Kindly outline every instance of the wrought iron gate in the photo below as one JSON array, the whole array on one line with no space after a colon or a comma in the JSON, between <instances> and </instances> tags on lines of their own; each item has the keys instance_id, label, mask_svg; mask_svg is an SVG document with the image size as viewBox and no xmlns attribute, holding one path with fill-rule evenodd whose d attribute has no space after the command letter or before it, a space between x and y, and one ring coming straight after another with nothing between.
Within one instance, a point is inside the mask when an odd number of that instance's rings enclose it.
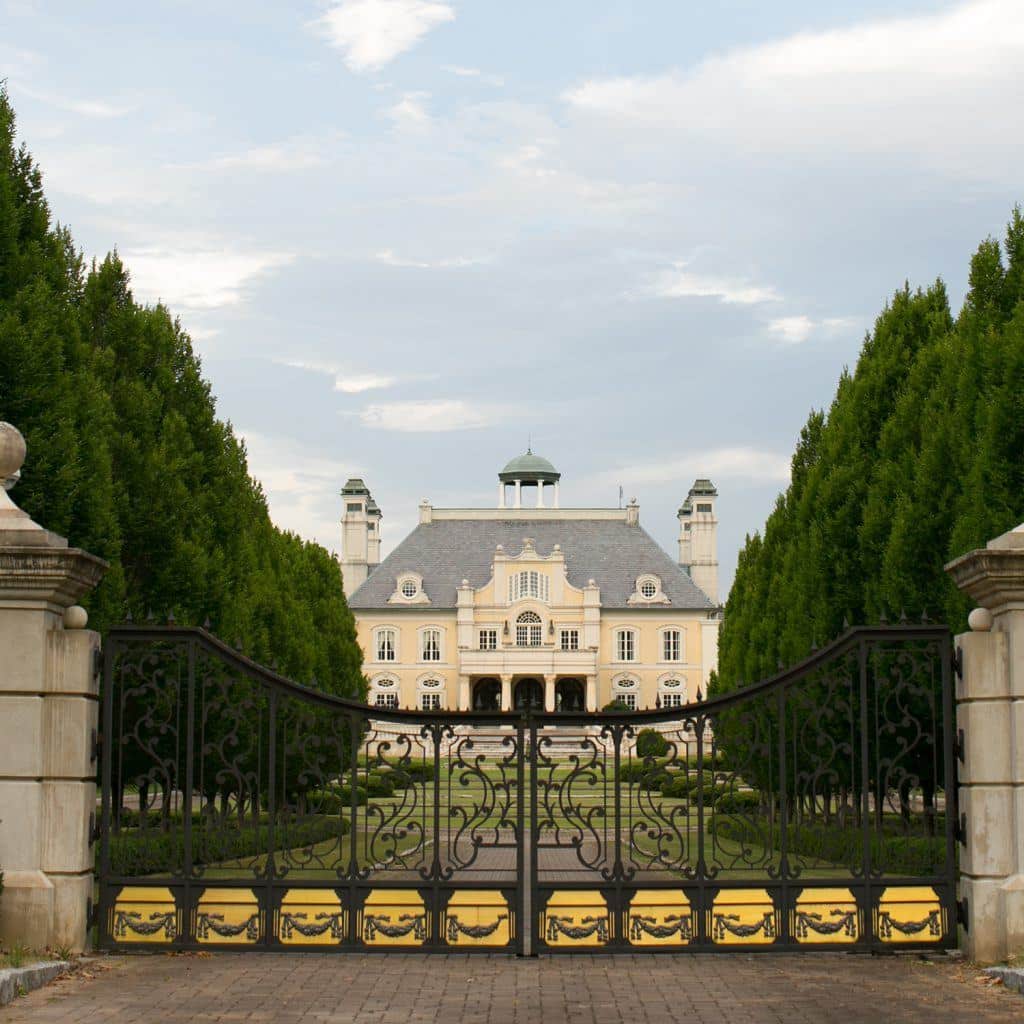
<instances>
[{"instance_id":1,"label":"wrought iron gate","mask_svg":"<svg viewBox=\"0 0 1024 1024\"><path fill-rule=\"evenodd\" d=\"M108 634L105 651L98 925L100 945L114 947L557 952L624 949L701 951L943 947L956 945L956 820L950 637L943 626L857 628L791 670L718 699L654 712L581 713L404 711L368 707L296 685L196 629L123 627Z\"/></svg>"}]
</instances>

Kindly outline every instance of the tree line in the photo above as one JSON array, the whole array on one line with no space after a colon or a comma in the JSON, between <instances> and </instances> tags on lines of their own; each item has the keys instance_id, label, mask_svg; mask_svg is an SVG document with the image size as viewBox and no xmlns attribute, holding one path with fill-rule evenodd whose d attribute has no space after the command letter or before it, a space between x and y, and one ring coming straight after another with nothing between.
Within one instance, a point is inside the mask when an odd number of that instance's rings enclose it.
<instances>
[{"instance_id":1,"label":"tree line","mask_svg":"<svg viewBox=\"0 0 1024 1024\"><path fill-rule=\"evenodd\" d=\"M128 271L115 252L88 265L66 227L54 222L44 194L42 174L25 146L15 146L15 115L5 90L0 90L0 417L16 425L27 438L28 456L14 498L36 521L111 562L108 574L88 600L91 627L102 630L131 616L141 622L151 611L189 625L209 622L213 631L230 642L240 640L246 653L303 682L314 678L327 691L355 697L366 694L353 617L344 599L340 568L332 553L272 524L262 488L249 474L244 443L216 414L215 400L186 330L164 305L146 306L133 300Z\"/></svg>"},{"instance_id":2,"label":"tree line","mask_svg":"<svg viewBox=\"0 0 1024 1024\"><path fill-rule=\"evenodd\" d=\"M720 634L719 670L710 692L717 695L774 673L779 663L792 664L840 632L845 621L856 624L927 616L962 631L970 605L943 571L944 563L1024 521L1024 219L1020 207L1013 210L1002 245L992 237L981 243L970 262L969 288L960 312L953 316L944 282L912 291L908 284L894 294L867 335L854 370L844 369L829 410L813 410L801 431L791 463L791 484L776 502L763 530L745 539Z\"/></svg>"}]
</instances>

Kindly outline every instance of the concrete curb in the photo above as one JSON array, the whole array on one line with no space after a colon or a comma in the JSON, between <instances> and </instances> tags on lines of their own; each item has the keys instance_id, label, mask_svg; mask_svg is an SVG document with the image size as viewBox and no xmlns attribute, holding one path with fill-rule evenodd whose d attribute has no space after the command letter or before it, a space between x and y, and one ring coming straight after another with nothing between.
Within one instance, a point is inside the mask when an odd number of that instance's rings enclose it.
<instances>
[{"instance_id":1,"label":"concrete curb","mask_svg":"<svg viewBox=\"0 0 1024 1024\"><path fill-rule=\"evenodd\" d=\"M984 973L989 976L1000 979L1006 989L1024 995L1024 968L998 967L984 968Z\"/></svg>"},{"instance_id":2,"label":"concrete curb","mask_svg":"<svg viewBox=\"0 0 1024 1024\"><path fill-rule=\"evenodd\" d=\"M40 962L19 968L8 968L0 969L0 1007L9 1004L20 995L39 988L58 977L70 968L70 963L63 961L52 961L50 962Z\"/></svg>"}]
</instances>

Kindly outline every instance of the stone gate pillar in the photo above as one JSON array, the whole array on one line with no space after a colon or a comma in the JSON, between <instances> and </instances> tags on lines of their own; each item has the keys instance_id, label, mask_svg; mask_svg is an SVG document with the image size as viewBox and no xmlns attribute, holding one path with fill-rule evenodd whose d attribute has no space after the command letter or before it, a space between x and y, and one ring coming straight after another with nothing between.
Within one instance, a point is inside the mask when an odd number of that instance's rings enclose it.
<instances>
[{"instance_id":1,"label":"stone gate pillar","mask_svg":"<svg viewBox=\"0 0 1024 1024\"><path fill-rule=\"evenodd\" d=\"M960 898L967 901L966 953L977 961L999 961L1024 949L1024 524L945 566L958 586L980 606L969 615L970 632L955 638L962 666L957 686L957 727L963 731L963 763L960 767L960 810L964 816L966 845L961 847Z\"/></svg>"},{"instance_id":2,"label":"stone gate pillar","mask_svg":"<svg viewBox=\"0 0 1024 1024\"><path fill-rule=\"evenodd\" d=\"M4 874L0 903L0 942L20 942L37 949L67 947L77 951L88 946L87 908L93 885L93 853L90 843L90 820L96 809L94 738L98 715L98 677L95 666L99 635L85 629L87 613L75 603L97 585L107 567L105 561L69 546L66 540L40 527L15 505L6 492L17 480L26 452L23 436L10 424L0 423L0 596L0 869Z\"/></svg>"}]
</instances>

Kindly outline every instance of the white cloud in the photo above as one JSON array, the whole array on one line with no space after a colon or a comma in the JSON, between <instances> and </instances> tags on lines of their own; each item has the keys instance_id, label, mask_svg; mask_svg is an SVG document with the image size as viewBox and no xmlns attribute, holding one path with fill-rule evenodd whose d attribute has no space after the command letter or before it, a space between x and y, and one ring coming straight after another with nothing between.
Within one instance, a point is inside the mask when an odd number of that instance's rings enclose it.
<instances>
[{"instance_id":1,"label":"white cloud","mask_svg":"<svg viewBox=\"0 0 1024 1024\"><path fill-rule=\"evenodd\" d=\"M249 169L274 172L306 169L321 166L326 163L327 159L320 142L306 139L294 139L283 142L254 147L239 153L226 155L215 158L203 165L215 169Z\"/></svg>"},{"instance_id":2,"label":"white cloud","mask_svg":"<svg viewBox=\"0 0 1024 1024\"><path fill-rule=\"evenodd\" d=\"M775 318L768 323L768 331L786 344L802 344L814 336L831 336L853 326L856 322L853 318L835 317L815 320L805 314Z\"/></svg>"},{"instance_id":3,"label":"white cloud","mask_svg":"<svg viewBox=\"0 0 1024 1024\"><path fill-rule=\"evenodd\" d=\"M274 360L282 365L333 377L333 389L338 392L356 394L378 389L386 389L394 386L399 382L397 377L371 373L360 373L351 371L331 363L305 360Z\"/></svg>"},{"instance_id":4,"label":"white cloud","mask_svg":"<svg viewBox=\"0 0 1024 1024\"><path fill-rule=\"evenodd\" d=\"M343 0L325 13L316 23L331 44L343 52L346 65L352 70L358 72L377 70L417 44L429 31L455 18L454 8L447 3L433 0Z\"/></svg>"},{"instance_id":5,"label":"white cloud","mask_svg":"<svg viewBox=\"0 0 1024 1024\"><path fill-rule=\"evenodd\" d=\"M664 271L655 278L647 292L656 296L670 298L681 298L696 297L715 298L726 304L750 305L781 300L781 295L771 286L757 285L741 279L699 274L688 271L684 262L678 262L673 265L673 269Z\"/></svg>"},{"instance_id":6,"label":"white cloud","mask_svg":"<svg viewBox=\"0 0 1024 1024\"><path fill-rule=\"evenodd\" d=\"M1024 5L1018 0L976 0L933 13L873 21L823 32L802 32L777 41L737 49L706 59L687 71L586 80L563 94L571 109L642 129L648 139L655 124L666 145L699 144L708 140L755 153L773 152L789 156L814 151L831 160L837 152L903 153L948 169L986 175L1012 175L1009 162L987 164L984 155L1019 153L1024 146L1019 134L999 132L994 125L1013 122L1024 99Z\"/></svg>"},{"instance_id":7,"label":"white cloud","mask_svg":"<svg viewBox=\"0 0 1024 1024\"><path fill-rule=\"evenodd\" d=\"M685 484L699 477L709 477L713 480L736 479L759 483L787 483L790 475L790 456L749 447L742 446L716 449L676 459L668 458L645 462L641 461L601 473L597 478L600 483L630 485L679 482Z\"/></svg>"},{"instance_id":8,"label":"white cloud","mask_svg":"<svg viewBox=\"0 0 1024 1024\"><path fill-rule=\"evenodd\" d=\"M386 113L400 130L418 133L424 132L431 124L431 117L423 101L429 98L430 93L417 91L403 93L399 101L387 109Z\"/></svg>"},{"instance_id":9,"label":"white cloud","mask_svg":"<svg viewBox=\"0 0 1024 1024\"><path fill-rule=\"evenodd\" d=\"M455 65L443 65L442 70L459 77L468 78L472 78L489 85L498 86L504 85L504 78L500 76L484 72L480 69Z\"/></svg>"},{"instance_id":10,"label":"white cloud","mask_svg":"<svg viewBox=\"0 0 1024 1024\"><path fill-rule=\"evenodd\" d=\"M488 427L501 421L508 412L504 407L456 399L399 401L369 405L358 414L363 424L369 428L403 432L447 432Z\"/></svg>"},{"instance_id":11,"label":"white cloud","mask_svg":"<svg viewBox=\"0 0 1024 1024\"><path fill-rule=\"evenodd\" d=\"M392 267L425 269L461 268L485 264L491 262L490 257L447 257L431 260L416 260L399 256L390 249L385 249L376 253L374 257L376 261Z\"/></svg>"},{"instance_id":12,"label":"white cloud","mask_svg":"<svg viewBox=\"0 0 1024 1024\"><path fill-rule=\"evenodd\" d=\"M265 273L294 262L294 255L289 253L241 251L224 248L207 250L141 248L124 250L122 257L131 274L133 293L146 302L162 301L174 308L209 309L238 304L253 281Z\"/></svg>"}]
</instances>

